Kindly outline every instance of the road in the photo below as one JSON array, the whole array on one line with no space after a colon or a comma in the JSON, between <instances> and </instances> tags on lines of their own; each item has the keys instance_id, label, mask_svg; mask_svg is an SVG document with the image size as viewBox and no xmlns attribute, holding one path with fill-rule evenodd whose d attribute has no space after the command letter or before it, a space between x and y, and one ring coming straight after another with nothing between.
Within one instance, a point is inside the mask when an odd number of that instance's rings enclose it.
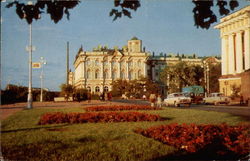
<instances>
[{"instance_id":1,"label":"road","mask_svg":"<svg viewBox=\"0 0 250 161\"><path fill-rule=\"evenodd\" d=\"M189 107L184 106L178 107L168 107L171 108L178 108L193 109L200 110L211 111L222 112L229 113L236 116L240 116L247 120L248 121L250 121L250 107L246 106L236 106L218 105L196 105L194 104ZM126 103L126 102L129 103L142 104L147 105L151 104L147 101L139 100L117 100L115 101Z\"/></svg>"}]
</instances>

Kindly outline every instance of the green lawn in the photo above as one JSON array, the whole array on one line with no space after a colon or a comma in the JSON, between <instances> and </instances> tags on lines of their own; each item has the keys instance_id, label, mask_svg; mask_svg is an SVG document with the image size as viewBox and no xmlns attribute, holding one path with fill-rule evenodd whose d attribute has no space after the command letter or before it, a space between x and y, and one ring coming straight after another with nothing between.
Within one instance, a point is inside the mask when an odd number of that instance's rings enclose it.
<instances>
[{"instance_id":1,"label":"green lawn","mask_svg":"<svg viewBox=\"0 0 250 161\"><path fill-rule=\"evenodd\" d=\"M137 128L147 128L156 125L175 123L186 123L209 124L217 124L225 122L231 125L236 125L244 120L239 117L234 116L225 113L202 111L190 109L186 109L164 108L164 110L150 111L139 111L153 114L157 114L170 120L154 122L106 123L67 124L37 125L39 119L41 115L47 112L63 111L64 112L84 112L81 106L80 108L54 109L41 109L24 110L15 114L2 122L1 145L4 158L11 160L89 160L152 160L166 157L177 152L178 150L170 146L165 145L159 142L135 133L132 131Z\"/></svg>"}]
</instances>

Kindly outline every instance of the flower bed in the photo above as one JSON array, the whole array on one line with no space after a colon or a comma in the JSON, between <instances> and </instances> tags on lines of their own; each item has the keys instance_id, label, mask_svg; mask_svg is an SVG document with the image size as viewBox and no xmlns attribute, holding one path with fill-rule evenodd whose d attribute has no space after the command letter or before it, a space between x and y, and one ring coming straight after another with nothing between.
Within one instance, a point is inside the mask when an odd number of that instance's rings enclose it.
<instances>
[{"instance_id":1,"label":"flower bed","mask_svg":"<svg viewBox=\"0 0 250 161\"><path fill-rule=\"evenodd\" d=\"M157 121L164 120L158 115L148 114L144 113L134 112L113 112L97 113L93 112L81 113L65 113L57 112L55 113L47 113L41 116L41 117L38 124L40 125L49 124L69 123L85 123L110 122L128 122L147 121Z\"/></svg>"},{"instance_id":2,"label":"flower bed","mask_svg":"<svg viewBox=\"0 0 250 161\"><path fill-rule=\"evenodd\" d=\"M96 106L88 107L87 106L86 111L115 111L130 110L161 110L161 108L153 107L146 105L122 105L120 106Z\"/></svg>"},{"instance_id":3,"label":"flower bed","mask_svg":"<svg viewBox=\"0 0 250 161\"><path fill-rule=\"evenodd\" d=\"M206 149L214 150L216 154L221 155L226 155L231 154L239 156L243 156L248 154L250 150L250 145L249 126L244 125L238 126L230 126L225 124L215 125L201 125L189 124L191 125L184 124L180 125L176 124L172 124L168 125L165 125L153 127L145 130L143 129L138 129L134 131L147 137L153 138L159 141L164 143L186 151L189 153L194 153Z\"/></svg>"}]
</instances>

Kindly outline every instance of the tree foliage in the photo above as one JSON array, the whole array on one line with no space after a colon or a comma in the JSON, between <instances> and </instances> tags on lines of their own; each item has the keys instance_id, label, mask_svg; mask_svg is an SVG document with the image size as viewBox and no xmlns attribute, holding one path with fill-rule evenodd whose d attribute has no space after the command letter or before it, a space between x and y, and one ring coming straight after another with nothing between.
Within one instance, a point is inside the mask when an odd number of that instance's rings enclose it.
<instances>
[{"instance_id":1,"label":"tree foliage","mask_svg":"<svg viewBox=\"0 0 250 161\"><path fill-rule=\"evenodd\" d=\"M188 65L188 64L184 62L180 62L175 65L171 66L167 66L164 70L164 71L160 73L160 79L167 87L170 93L175 92L180 92L182 88L186 86L197 85L203 85L204 83L204 76L202 67L198 65Z\"/></svg>"},{"instance_id":2,"label":"tree foliage","mask_svg":"<svg viewBox=\"0 0 250 161\"><path fill-rule=\"evenodd\" d=\"M219 82L218 80L221 75L221 64L219 63L217 64L209 64L209 70L210 68L209 77L209 81L210 93L217 92L219 92Z\"/></svg>"},{"instance_id":3,"label":"tree foliage","mask_svg":"<svg viewBox=\"0 0 250 161\"><path fill-rule=\"evenodd\" d=\"M70 96L72 96L74 89L72 85L68 84L61 84L60 89L61 87L61 94L66 97L66 99Z\"/></svg>"},{"instance_id":4,"label":"tree foliage","mask_svg":"<svg viewBox=\"0 0 250 161\"><path fill-rule=\"evenodd\" d=\"M117 80L112 83L112 90L113 96L121 96L122 94L126 94L127 98L131 96L135 98L143 98L141 97L145 94L147 96L151 93L158 93L159 88L158 84L155 83L151 80L147 78L141 78L138 80L133 80L129 81L120 79Z\"/></svg>"},{"instance_id":5,"label":"tree foliage","mask_svg":"<svg viewBox=\"0 0 250 161\"><path fill-rule=\"evenodd\" d=\"M61 1L59 0L39 0L33 5L25 4L15 0L14 2L10 2L6 7L9 8L15 5L17 14L21 19L25 19L30 25L34 19L37 20L47 7L46 13L50 15L51 19L56 23L61 20L64 14L66 14L69 20L69 9L72 9L80 3L80 0ZM217 22L217 17L212 8L216 6L218 7L220 16L223 16L228 14L235 9L239 5L237 0L192 0L195 6L193 9L194 19L195 25L197 28L201 28L208 29L212 23ZM113 21L117 20L117 18L122 18L120 17L124 16L132 18L131 11L136 11L141 5L140 0L114 0L114 7L109 14L112 18L113 15ZM179 9L179 13L182 14L180 10Z\"/></svg>"},{"instance_id":6,"label":"tree foliage","mask_svg":"<svg viewBox=\"0 0 250 161\"><path fill-rule=\"evenodd\" d=\"M5 7L9 8L15 5L17 15L22 19L26 19L27 23L30 24L31 24L33 20L38 20L40 17L43 12L44 14L45 7L46 9L46 13L50 15L51 19L52 20L56 23L62 19L64 13L65 14L67 15L67 19L69 19L69 14L70 16L69 9L70 9L74 8L78 3L79 5L80 0L61 1L59 0L47 0L45 1L39 0L34 4L28 4L22 3L16 0L14 2L8 3L9 4Z\"/></svg>"}]
</instances>

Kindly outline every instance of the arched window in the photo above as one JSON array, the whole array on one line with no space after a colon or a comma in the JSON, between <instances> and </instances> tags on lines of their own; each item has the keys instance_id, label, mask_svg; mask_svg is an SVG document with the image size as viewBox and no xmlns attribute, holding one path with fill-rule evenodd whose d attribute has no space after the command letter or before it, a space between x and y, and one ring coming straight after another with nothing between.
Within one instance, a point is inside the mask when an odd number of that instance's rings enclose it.
<instances>
[{"instance_id":1,"label":"arched window","mask_svg":"<svg viewBox=\"0 0 250 161\"><path fill-rule=\"evenodd\" d=\"M141 76L141 70L139 70L138 73L138 78L142 77Z\"/></svg>"},{"instance_id":2,"label":"arched window","mask_svg":"<svg viewBox=\"0 0 250 161\"><path fill-rule=\"evenodd\" d=\"M99 79L99 70L96 70L95 73L95 79Z\"/></svg>"},{"instance_id":3,"label":"arched window","mask_svg":"<svg viewBox=\"0 0 250 161\"><path fill-rule=\"evenodd\" d=\"M87 88L88 93L89 92L91 92L91 87L89 85Z\"/></svg>"},{"instance_id":4,"label":"arched window","mask_svg":"<svg viewBox=\"0 0 250 161\"><path fill-rule=\"evenodd\" d=\"M142 66L141 65L141 60L138 60L138 67Z\"/></svg>"},{"instance_id":5,"label":"arched window","mask_svg":"<svg viewBox=\"0 0 250 161\"><path fill-rule=\"evenodd\" d=\"M109 90L109 89L106 85L104 88L104 92L108 92Z\"/></svg>"},{"instance_id":6,"label":"arched window","mask_svg":"<svg viewBox=\"0 0 250 161\"><path fill-rule=\"evenodd\" d=\"M129 71L128 76L130 81L132 78L132 71Z\"/></svg>"},{"instance_id":7,"label":"arched window","mask_svg":"<svg viewBox=\"0 0 250 161\"><path fill-rule=\"evenodd\" d=\"M117 71L116 70L112 72L112 79L116 79L117 77Z\"/></svg>"},{"instance_id":8,"label":"arched window","mask_svg":"<svg viewBox=\"0 0 250 161\"><path fill-rule=\"evenodd\" d=\"M87 74L85 75L87 75L87 79L91 79L91 71L89 70L87 70Z\"/></svg>"},{"instance_id":9,"label":"arched window","mask_svg":"<svg viewBox=\"0 0 250 161\"><path fill-rule=\"evenodd\" d=\"M90 65L90 59L87 59L86 64L86 65Z\"/></svg>"},{"instance_id":10,"label":"arched window","mask_svg":"<svg viewBox=\"0 0 250 161\"><path fill-rule=\"evenodd\" d=\"M108 70L105 70L104 73L104 79L108 79Z\"/></svg>"},{"instance_id":11,"label":"arched window","mask_svg":"<svg viewBox=\"0 0 250 161\"><path fill-rule=\"evenodd\" d=\"M99 66L99 60L97 60L99 59L95 60L95 65L98 66Z\"/></svg>"},{"instance_id":12,"label":"arched window","mask_svg":"<svg viewBox=\"0 0 250 161\"><path fill-rule=\"evenodd\" d=\"M99 86L96 86L95 88L95 92L100 92L100 90Z\"/></svg>"},{"instance_id":13,"label":"arched window","mask_svg":"<svg viewBox=\"0 0 250 161\"><path fill-rule=\"evenodd\" d=\"M123 69L121 72L121 79L125 79L125 73Z\"/></svg>"}]
</instances>

